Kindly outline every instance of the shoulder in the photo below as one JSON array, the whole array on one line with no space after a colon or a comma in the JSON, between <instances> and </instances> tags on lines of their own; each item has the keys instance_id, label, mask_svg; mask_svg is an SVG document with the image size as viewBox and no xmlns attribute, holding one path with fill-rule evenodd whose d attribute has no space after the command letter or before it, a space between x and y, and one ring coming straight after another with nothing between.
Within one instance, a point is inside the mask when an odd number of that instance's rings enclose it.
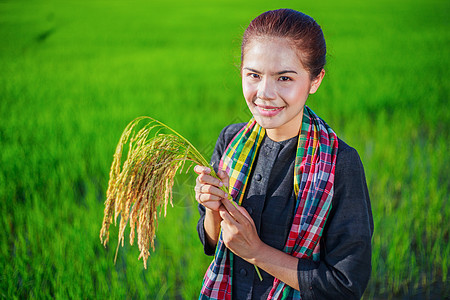
<instances>
[{"instance_id":1,"label":"shoulder","mask_svg":"<svg viewBox=\"0 0 450 300\"><path fill-rule=\"evenodd\" d=\"M334 183L335 191L335 205L353 207L361 206L361 209L366 210L370 210L370 201L364 169L362 162L358 153L355 149L347 144L343 141L339 140L338 152L335 173L335 179Z\"/></svg>"},{"instance_id":2,"label":"shoulder","mask_svg":"<svg viewBox=\"0 0 450 300\"><path fill-rule=\"evenodd\" d=\"M219 143L219 141L223 142L225 146L228 145L231 140L239 131L243 127L248 123L236 123L234 124L230 124L223 128L219 136L218 141Z\"/></svg>"},{"instance_id":3,"label":"shoulder","mask_svg":"<svg viewBox=\"0 0 450 300\"><path fill-rule=\"evenodd\" d=\"M343 141L339 140L334 182L334 188L333 205L330 214L330 218L335 218L339 215L338 219L347 223L358 224L355 234L364 235L370 238L373 232L373 220L369 194L367 186L366 177L364 173L364 168L358 153L355 149Z\"/></svg>"},{"instance_id":4,"label":"shoulder","mask_svg":"<svg viewBox=\"0 0 450 300\"><path fill-rule=\"evenodd\" d=\"M223 153L228 145L232 139L246 123L237 123L235 124L231 124L223 128L219 135L218 139L217 139L211 159L211 164L214 168L217 173L217 169L218 165Z\"/></svg>"},{"instance_id":5,"label":"shoulder","mask_svg":"<svg viewBox=\"0 0 450 300\"><path fill-rule=\"evenodd\" d=\"M340 139L338 139L338 151L336 165L336 173L346 174L353 173L358 170L363 172L363 166L359 155L356 149L348 145L347 143Z\"/></svg>"},{"instance_id":6,"label":"shoulder","mask_svg":"<svg viewBox=\"0 0 450 300\"><path fill-rule=\"evenodd\" d=\"M344 156L357 154L357 153L356 149L355 149L349 145L344 141L342 139L338 138L338 156L340 155L344 155Z\"/></svg>"},{"instance_id":7,"label":"shoulder","mask_svg":"<svg viewBox=\"0 0 450 300\"><path fill-rule=\"evenodd\" d=\"M350 212L357 213L351 218L362 218L366 223L363 224L365 228L369 229L367 233L371 236L373 231L373 221L370 200L363 164L357 151L343 141L339 139L338 144L338 152L335 173L335 180L334 184L335 190L333 201L333 208L345 212L344 215L351 216Z\"/></svg>"}]
</instances>

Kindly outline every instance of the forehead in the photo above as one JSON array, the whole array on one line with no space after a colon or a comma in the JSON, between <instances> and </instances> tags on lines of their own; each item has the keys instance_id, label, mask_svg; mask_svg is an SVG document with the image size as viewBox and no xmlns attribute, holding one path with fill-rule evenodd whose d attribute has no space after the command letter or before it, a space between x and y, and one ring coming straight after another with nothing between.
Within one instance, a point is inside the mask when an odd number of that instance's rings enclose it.
<instances>
[{"instance_id":1,"label":"forehead","mask_svg":"<svg viewBox=\"0 0 450 300\"><path fill-rule=\"evenodd\" d=\"M243 57L242 66L251 68L260 69L295 69L297 70L304 69L299 56L298 50L292 45L288 39L276 37L260 37L252 40L251 42L247 44Z\"/></svg>"}]
</instances>

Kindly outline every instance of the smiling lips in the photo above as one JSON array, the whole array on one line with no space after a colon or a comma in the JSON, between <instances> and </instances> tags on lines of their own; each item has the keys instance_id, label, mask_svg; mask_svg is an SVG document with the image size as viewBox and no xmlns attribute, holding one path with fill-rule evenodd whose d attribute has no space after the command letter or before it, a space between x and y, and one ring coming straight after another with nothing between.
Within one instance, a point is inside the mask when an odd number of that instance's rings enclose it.
<instances>
[{"instance_id":1,"label":"smiling lips","mask_svg":"<svg viewBox=\"0 0 450 300\"><path fill-rule=\"evenodd\" d=\"M255 104L257 110L261 116L268 117L272 117L276 115L285 108L283 107L265 106L261 105L257 105Z\"/></svg>"}]
</instances>

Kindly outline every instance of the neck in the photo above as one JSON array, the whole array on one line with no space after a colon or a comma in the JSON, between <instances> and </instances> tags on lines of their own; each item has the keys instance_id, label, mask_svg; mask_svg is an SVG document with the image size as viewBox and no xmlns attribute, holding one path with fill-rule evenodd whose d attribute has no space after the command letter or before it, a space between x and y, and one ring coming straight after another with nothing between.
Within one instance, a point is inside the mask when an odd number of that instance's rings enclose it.
<instances>
[{"instance_id":1,"label":"neck","mask_svg":"<svg viewBox=\"0 0 450 300\"><path fill-rule=\"evenodd\" d=\"M303 117L303 108L302 111L295 117L288 122L279 127L275 128L267 128L266 131L267 136L272 140L276 142L280 142L294 137L298 135L300 131Z\"/></svg>"},{"instance_id":2,"label":"neck","mask_svg":"<svg viewBox=\"0 0 450 300\"><path fill-rule=\"evenodd\" d=\"M266 131L267 135L272 141L279 142L287 140L294 137L298 135L298 131L295 132L295 134L288 134L276 132L276 129L267 129Z\"/></svg>"}]
</instances>

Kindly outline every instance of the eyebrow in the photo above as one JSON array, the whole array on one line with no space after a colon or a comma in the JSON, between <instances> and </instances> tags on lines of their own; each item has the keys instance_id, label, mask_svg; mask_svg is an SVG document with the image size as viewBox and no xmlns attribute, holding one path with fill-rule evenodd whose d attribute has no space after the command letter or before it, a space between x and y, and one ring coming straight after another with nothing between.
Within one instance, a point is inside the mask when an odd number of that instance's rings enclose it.
<instances>
[{"instance_id":1,"label":"eyebrow","mask_svg":"<svg viewBox=\"0 0 450 300\"><path fill-rule=\"evenodd\" d=\"M292 70L284 70L282 71L276 72L275 75L280 75L288 73L292 73L299 74L296 71ZM245 67L244 69L248 70L255 73L261 73L260 71L250 68Z\"/></svg>"},{"instance_id":2,"label":"eyebrow","mask_svg":"<svg viewBox=\"0 0 450 300\"><path fill-rule=\"evenodd\" d=\"M278 72L275 74L280 75L288 73L293 73L298 74L296 71L292 70L285 70Z\"/></svg>"}]
</instances>

